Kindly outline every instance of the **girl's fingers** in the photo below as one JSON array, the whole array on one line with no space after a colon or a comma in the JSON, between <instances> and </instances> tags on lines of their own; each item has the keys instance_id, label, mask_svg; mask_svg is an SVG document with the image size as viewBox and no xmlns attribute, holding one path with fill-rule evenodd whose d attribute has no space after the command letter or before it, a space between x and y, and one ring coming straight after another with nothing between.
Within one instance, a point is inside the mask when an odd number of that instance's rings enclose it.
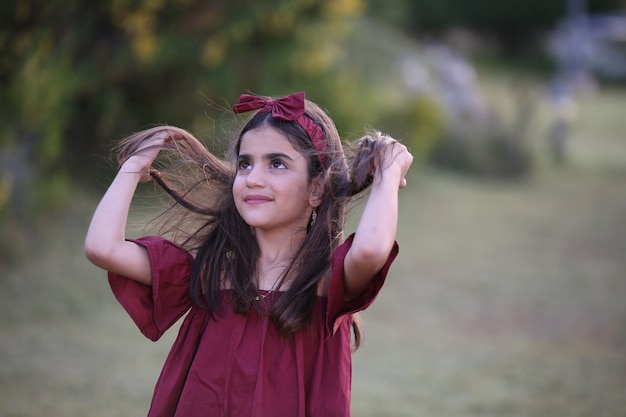
<instances>
[{"instance_id":1,"label":"girl's fingers","mask_svg":"<svg viewBox=\"0 0 626 417\"><path fill-rule=\"evenodd\" d=\"M154 161L165 144L170 143L178 136L176 133L166 129L164 129L154 134L148 138L141 144L139 148L135 153L135 155L143 156L149 160L150 164Z\"/></svg>"},{"instance_id":2,"label":"girl's fingers","mask_svg":"<svg viewBox=\"0 0 626 417\"><path fill-rule=\"evenodd\" d=\"M161 144L170 143L174 141L176 139L181 139L181 137L179 133L175 131L166 128L158 132L155 136L155 138L161 142Z\"/></svg>"},{"instance_id":3,"label":"girl's fingers","mask_svg":"<svg viewBox=\"0 0 626 417\"><path fill-rule=\"evenodd\" d=\"M145 174L142 175L141 182L147 182L152 181L155 176L160 176L160 172L152 167L153 162L157 157L164 145L171 143L178 139L179 140L183 139L181 134L173 130L167 129L163 129L154 134L144 142L134 155L143 158L145 166Z\"/></svg>"},{"instance_id":4,"label":"girl's fingers","mask_svg":"<svg viewBox=\"0 0 626 417\"><path fill-rule=\"evenodd\" d=\"M171 143L176 139L180 139L180 135L176 132L167 129L163 129L146 138L137 152L141 152L145 150L150 150L159 149L166 144Z\"/></svg>"}]
</instances>

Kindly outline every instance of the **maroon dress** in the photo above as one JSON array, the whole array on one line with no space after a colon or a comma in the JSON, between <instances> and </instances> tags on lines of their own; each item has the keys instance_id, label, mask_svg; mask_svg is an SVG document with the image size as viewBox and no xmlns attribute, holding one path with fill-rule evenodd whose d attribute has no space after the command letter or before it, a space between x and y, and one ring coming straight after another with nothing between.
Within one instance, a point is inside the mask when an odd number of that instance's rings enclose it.
<instances>
[{"instance_id":1,"label":"maroon dress","mask_svg":"<svg viewBox=\"0 0 626 417\"><path fill-rule=\"evenodd\" d=\"M281 337L270 318L253 310L247 315L235 314L232 308L232 294L228 289L221 292L222 312L213 320L208 312L193 305L189 295L189 282L193 259L188 253L161 237L145 237L134 241L147 249L152 269L152 286L147 286L109 272L110 284L116 297L146 337L155 341L182 316L187 313L156 385L149 416L209 417L315 417L345 417L350 415L351 373L351 335L352 313L366 308L373 302L384 282L388 270L399 250L395 244L386 264L361 296L345 302L344 291L343 262L352 241L352 235L333 253L332 274L328 297L317 297L312 326L297 331L291 341ZM262 301L272 303L279 294L270 294Z\"/></svg>"}]
</instances>

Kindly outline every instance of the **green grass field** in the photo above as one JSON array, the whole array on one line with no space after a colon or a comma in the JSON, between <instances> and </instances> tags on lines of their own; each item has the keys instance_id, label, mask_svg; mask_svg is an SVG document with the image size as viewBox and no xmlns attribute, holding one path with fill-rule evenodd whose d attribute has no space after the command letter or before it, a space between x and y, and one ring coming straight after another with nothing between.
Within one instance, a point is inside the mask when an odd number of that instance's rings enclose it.
<instances>
[{"instance_id":1,"label":"green grass field","mask_svg":"<svg viewBox=\"0 0 626 417\"><path fill-rule=\"evenodd\" d=\"M626 92L605 91L582 100L568 164L557 168L540 156L535 175L516 183L468 179L416 165L408 179L409 187L401 192L400 255L378 300L365 314L366 343L354 356L353 415L358 417L423 416L626 417L626 181ZM51 236L35 247L24 264L0 277L0 416L92 417L139 416L147 414L153 386L176 332L155 344L143 338L110 294L104 273L89 265L82 255L82 239L98 196L80 197L62 222L50 226ZM543 155L541 133L534 139L538 155Z\"/></svg>"}]
</instances>

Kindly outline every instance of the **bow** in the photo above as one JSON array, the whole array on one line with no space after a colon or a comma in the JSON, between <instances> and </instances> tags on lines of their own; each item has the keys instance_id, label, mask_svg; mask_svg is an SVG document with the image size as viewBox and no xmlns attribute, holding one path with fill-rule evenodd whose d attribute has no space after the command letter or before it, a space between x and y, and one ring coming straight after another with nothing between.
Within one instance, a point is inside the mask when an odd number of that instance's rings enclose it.
<instances>
[{"instance_id":1,"label":"bow","mask_svg":"<svg viewBox=\"0 0 626 417\"><path fill-rule=\"evenodd\" d=\"M276 99L246 94L241 95L238 103L233 106L234 113L242 113L254 110L258 110L261 112L271 112L272 116L278 119L295 122L303 128L310 138L315 148L318 153L318 157L323 167L327 167L325 135L322 129L310 118L305 115L305 92L298 92L281 98Z\"/></svg>"},{"instance_id":2,"label":"bow","mask_svg":"<svg viewBox=\"0 0 626 417\"><path fill-rule=\"evenodd\" d=\"M297 121L300 117L304 115L305 103L305 92L299 92L277 99L275 99L245 94L240 95L239 103L232 107L235 113L242 113L254 110L261 109L265 111L271 111L273 117L289 121Z\"/></svg>"}]
</instances>

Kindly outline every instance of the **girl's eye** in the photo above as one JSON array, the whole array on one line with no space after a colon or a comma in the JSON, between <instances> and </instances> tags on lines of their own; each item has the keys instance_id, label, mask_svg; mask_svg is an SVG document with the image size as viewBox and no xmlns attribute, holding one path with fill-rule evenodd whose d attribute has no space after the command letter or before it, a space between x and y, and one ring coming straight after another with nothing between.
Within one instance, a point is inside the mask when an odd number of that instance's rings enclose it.
<instances>
[{"instance_id":1,"label":"girl's eye","mask_svg":"<svg viewBox=\"0 0 626 417\"><path fill-rule=\"evenodd\" d=\"M243 159L238 161L238 165L237 165L239 170L245 170L250 169L251 165L248 160Z\"/></svg>"},{"instance_id":2,"label":"girl's eye","mask_svg":"<svg viewBox=\"0 0 626 417\"><path fill-rule=\"evenodd\" d=\"M281 169L286 168L286 166L282 160L278 159L271 160L270 167L276 169Z\"/></svg>"}]
</instances>

